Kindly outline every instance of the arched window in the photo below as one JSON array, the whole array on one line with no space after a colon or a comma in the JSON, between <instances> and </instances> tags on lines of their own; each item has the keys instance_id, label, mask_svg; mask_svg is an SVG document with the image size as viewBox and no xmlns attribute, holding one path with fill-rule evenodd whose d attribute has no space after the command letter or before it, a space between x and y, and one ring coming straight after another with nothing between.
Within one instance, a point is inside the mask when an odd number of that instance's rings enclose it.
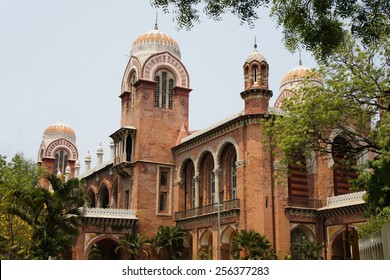
<instances>
[{"instance_id":1,"label":"arched window","mask_svg":"<svg viewBox=\"0 0 390 280\"><path fill-rule=\"evenodd\" d=\"M212 154L208 152L203 158L200 169L201 171L200 178L201 176L200 193L199 202L200 206L206 205L214 203L215 199L215 185L214 164L214 160Z\"/></svg>"},{"instance_id":2,"label":"arched window","mask_svg":"<svg viewBox=\"0 0 390 280\"><path fill-rule=\"evenodd\" d=\"M249 67L247 67L249 66L245 67L244 74L244 78L245 88L246 90L249 86Z\"/></svg>"},{"instance_id":3,"label":"arched window","mask_svg":"<svg viewBox=\"0 0 390 280\"><path fill-rule=\"evenodd\" d=\"M261 68L261 85L264 87L268 86L267 85L267 71L266 66L263 65Z\"/></svg>"},{"instance_id":4,"label":"arched window","mask_svg":"<svg viewBox=\"0 0 390 280\"><path fill-rule=\"evenodd\" d=\"M118 208L118 183L116 180L115 182L112 189L112 195L111 208L115 208L114 209Z\"/></svg>"},{"instance_id":5,"label":"arched window","mask_svg":"<svg viewBox=\"0 0 390 280\"><path fill-rule=\"evenodd\" d=\"M109 194L107 186L103 184L100 189L98 199L98 207L101 208L109 208Z\"/></svg>"},{"instance_id":6,"label":"arched window","mask_svg":"<svg viewBox=\"0 0 390 280\"><path fill-rule=\"evenodd\" d=\"M258 68L257 65L253 65L252 68L252 74L253 84L257 83Z\"/></svg>"},{"instance_id":7,"label":"arched window","mask_svg":"<svg viewBox=\"0 0 390 280\"><path fill-rule=\"evenodd\" d=\"M220 186L220 200L229 200L237 198L237 172L236 168L237 156L236 151L234 145L229 143L224 148L222 152L219 165L221 166L221 172L222 176L221 178L222 180Z\"/></svg>"},{"instance_id":8,"label":"arched window","mask_svg":"<svg viewBox=\"0 0 390 280\"><path fill-rule=\"evenodd\" d=\"M195 190L194 165L192 161L188 160L185 165L184 168L184 172L183 176L184 180L184 205L185 209L190 209L195 207Z\"/></svg>"},{"instance_id":9,"label":"arched window","mask_svg":"<svg viewBox=\"0 0 390 280\"><path fill-rule=\"evenodd\" d=\"M54 170L54 174L56 174L59 172L61 172L63 175L66 167L67 167L68 163L68 154L67 152L63 150L60 150L56 152L55 157Z\"/></svg>"},{"instance_id":10,"label":"arched window","mask_svg":"<svg viewBox=\"0 0 390 280\"><path fill-rule=\"evenodd\" d=\"M136 72L134 71L131 76L130 81L130 91L131 89L130 96L130 109L133 110L135 106L136 93L136 89L134 85L136 82Z\"/></svg>"},{"instance_id":11,"label":"arched window","mask_svg":"<svg viewBox=\"0 0 390 280\"><path fill-rule=\"evenodd\" d=\"M308 237L304 231L300 228L295 228L291 233L290 235L291 245L296 244L303 244L304 239L308 240ZM293 251L292 254L292 259L297 260L301 260L301 253L296 251Z\"/></svg>"},{"instance_id":12,"label":"arched window","mask_svg":"<svg viewBox=\"0 0 390 280\"><path fill-rule=\"evenodd\" d=\"M89 206L93 208L97 207L96 206L95 198L95 194L91 188L88 192L87 196L89 201Z\"/></svg>"},{"instance_id":13,"label":"arched window","mask_svg":"<svg viewBox=\"0 0 390 280\"><path fill-rule=\"evenodd\" d=\"M170 109L173 109L173 99L175 82L174 75L170 72L164 69L157 71L155 77L156 86L155 91L155 99L154 103L155 107Z\"/></svg>"}]
</instances>

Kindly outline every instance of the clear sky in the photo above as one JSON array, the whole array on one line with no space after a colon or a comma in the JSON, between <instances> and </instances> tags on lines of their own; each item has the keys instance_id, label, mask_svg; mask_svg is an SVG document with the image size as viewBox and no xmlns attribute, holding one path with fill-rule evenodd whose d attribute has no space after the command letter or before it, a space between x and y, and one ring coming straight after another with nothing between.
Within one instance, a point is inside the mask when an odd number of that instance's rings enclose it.
<instances>
[{"instance_id":1,"label":"clear sky","mask_svg":"<svg viewBox=\"0 0 390 280\"><path fill-rule=\"evenodd\" d=\"M128 60L132 42L140 35L153 29L157 10L151 7L150 2L146 0L0 0L0 154L5 155L10 159L17 153L23 153L25 157L35 161L45 128L57 121L63 121L75 130L82 170L85 156L89 150L92 156L92 167L96 166L96 150L101 142L104 149L104 160L108 160L109 152L110 134L120 128L120 85ZM276 29L276 24L269 16L269 11L264 11L252 30L248 25L240 25L239 19L232 15L225 15L219 23L203 17L201 24L196 24L191 31L178 30L172 15L158 11L158 27L177 41L181 49L182 61L190 74L190 86L193 90L190 95L190 130L201 129L242 110L244 105L240 95L244 84L242 66L247 56L252 52L255 38L257 38L258 50L266 57L270 67L270 87L274 95L271 102L272 107L278 95L280 81L285 73L298 66L299 55L289 53L282 44L282 29ZM312 67L317 66L310 54L302 52L302 61L305 66Z\"/></svg>"}]
</instances>

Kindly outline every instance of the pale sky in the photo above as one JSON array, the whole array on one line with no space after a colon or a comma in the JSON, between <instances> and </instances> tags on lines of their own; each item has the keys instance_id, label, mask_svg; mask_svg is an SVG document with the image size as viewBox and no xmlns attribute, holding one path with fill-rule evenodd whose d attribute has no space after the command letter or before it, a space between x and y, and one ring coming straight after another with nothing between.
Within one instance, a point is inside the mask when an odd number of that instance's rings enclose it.
<instances>
[{"instance_id":1,"label":"pale sky","mask_svg":"<svg viewBox=\"0 0 390 280\"><path fill-rule=\"evenodd\" d=\"M63 121L75 130L81 165L84 170L84 159L89 149L92 156L92 167L96 166L96 150L101 142L104 149L104 162L109 156L109 135L120 128L120 85L128 60L132 42L140 35L154 28L156 11L147 0L0 0L0 104L1 108L0 123L0 153L10 159L17 153L23 153L26 158L36 161L44 130L52 123ZM203 17L201 24L196 24L191 31L178 30L172 14L165 14L160 10L158 14L158 29L172 37L179 43L183 63L189 72L190 82L190 130L202 129L243 109L244 103L240 96L244 84L242 66L247 56L252 52L256 36L258 49L267 59L270 69L270 87L274 95L270 103L272 107L278 95L280 79L290 70L298 66L299 55L288 53L282 42L282 29L276 29L276 24L268 15L269 11L264 11L260 20L256 21L253 30L247 25L240 25L239 19L232 15L225 15L219 23ZM309 53L302 52L303 66L316 67L315 61Z\"/></svg>"}]
</instances>

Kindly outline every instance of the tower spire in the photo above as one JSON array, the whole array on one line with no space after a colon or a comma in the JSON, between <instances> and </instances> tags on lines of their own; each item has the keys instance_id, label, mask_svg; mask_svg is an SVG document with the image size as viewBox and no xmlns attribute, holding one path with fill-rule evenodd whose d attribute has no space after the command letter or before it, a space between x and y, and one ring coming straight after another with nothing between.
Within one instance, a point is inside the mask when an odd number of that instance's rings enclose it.
<instances>
[{"instance_id":1,"label":"tower spire","mask_svg":"<svg viewBox=\"0 0 390 280\"><path fill-rule=\"evenodd\" d=\"M254 38L254 48L257 49L257 48L256 35Z\"/></svg>"},{"instance_id":2,"label":"tower spire","mask_svg":"<svg viewBox=\"0 0 390 280\"><path fill-rule=\"evenodd\" d=\"M158 13L156 10L156 16L154 30L158 30Z\"/></svg>"},{"instance_id":3,"label":"tower spire","mask_svg":"<svg viewBox=\"0 0 390 280\"><path fill-rule=\"evenodd\" d=\"M302 66L301 51L301 50L299 50L299 66Z\"/></svg>"}]
</instances>

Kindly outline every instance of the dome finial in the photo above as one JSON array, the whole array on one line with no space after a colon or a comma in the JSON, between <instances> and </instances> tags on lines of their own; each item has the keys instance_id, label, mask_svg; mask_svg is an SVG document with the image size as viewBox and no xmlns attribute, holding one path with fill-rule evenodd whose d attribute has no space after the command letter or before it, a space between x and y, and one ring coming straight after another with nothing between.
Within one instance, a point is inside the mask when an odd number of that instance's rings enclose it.
<instances>
[{"instance_id":1,"label":"dome finial","mask_svg":"<svg viewBox=\"0 0 390 280\"><path fill-rule=\"evenodd\" d=\"M254 38L254 48L257 49L257 48L256 35Z\"/></svg>"},{"instance_id":2,"label":"dome finial","mask_svg":"<svg viewBox=\"0 0 390 280\"><path fill-rule=\"evenodd\" d=\"M156 10L156 16L154 30L158 30L158 13Z\"/></svg>"}]
</instances>

